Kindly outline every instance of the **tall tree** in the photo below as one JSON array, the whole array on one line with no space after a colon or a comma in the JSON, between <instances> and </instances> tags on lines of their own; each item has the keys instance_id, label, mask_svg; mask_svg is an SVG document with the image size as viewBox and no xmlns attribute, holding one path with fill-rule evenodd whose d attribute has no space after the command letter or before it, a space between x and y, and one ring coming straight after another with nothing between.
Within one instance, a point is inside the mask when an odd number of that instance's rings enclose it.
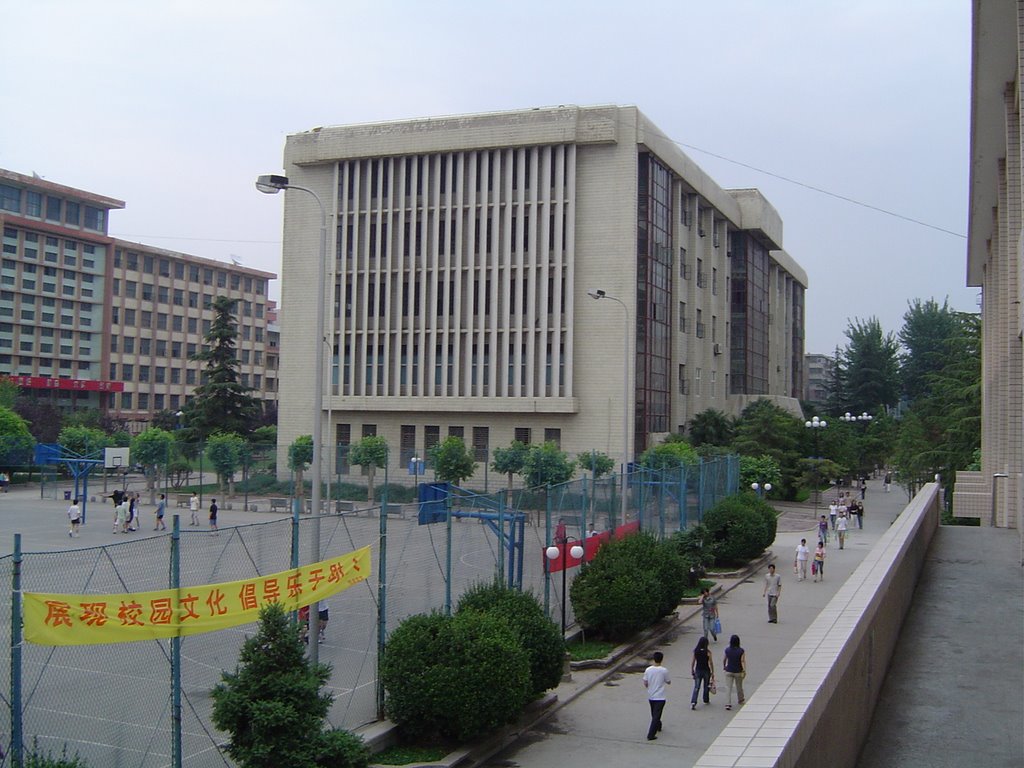
<instances>
[{"instance_id":1,"label":"tall tree","mask_svg":"<svg viewBox=\"0 0 1024 768\"><path fill-rule=\"evenodd\" d=\"M725 413L717 409L709 408L694 415L687 426L690 443L696 448L702 445L727 446L732 441L734 434L734 421Z\"/></svg>"},{"instance_id":2,"label":"tall tree","mask_svg":"<svg viewBox=\"0 0 1024 768\"><path fill-rule=\"evenodd\" d=\"M368 483L368 499L369 503L374 503L374 490L375 472L377 468L384 467L387 461L388 447L385 439L381 436L365 436L358 442L351 445L349 458L351 463L362 467L367 471Z\"/></svg>"},{"instance_id":3,"label":"tall tree","mask_svg":"<svg viewBox=\"0 0 1024 768\"><path fill-rule=\"evenodd\" d=\"M748 405L743 411L737 424L733 448L740 456L769 456L780 469L781 475L778 487L778 496L787 499L793 498L800 483L798 462L803 451L806 430L800 420L769 400L762 398Z\"/></svg>"},{"instance_id":4,"label":"tall tree","mask_svg":"<svg viewBox=\"0 0 1024 768\"><path fill-rule=\"evenodd\" d=\"M141 464L144 468L148 490L153 492L155 484L161 476L161 468L167 469L170 464L174 439L171 433L160 428L152 427L138 434L133 440L131 446L131 456L133 464Z\"/></svg>"},{"instance_id":5,"label":"tall tree","mask_svg":"<svg viewBox=\"0 0 1024 768\"><path fill-rule=\"evenodd\" d=\"M962 325L957 312L950 309L947 300L940 306L933 298L926 301L915 299L903 317L903 326L899 332L898 337L905 350L901 363L901 373L904 391L911 403L930 390L929 377L942 372L946 365L950 340L959 334Z\"/></svg>"},{"instance_id":6,"label":"tall tree","mask_svg":"<svg viewBox=\"0 0 1024 768\"><path fill-rule=\"evenodd\" d=\"M250 394L254 389L241 384L238 371L239 364L235 346L238 333L234 313L236 301L220 295L212 302L215 316L205 337L206 348L191 358L206 363L203 383L196 387L193 398L184 407L184 423L194 441L204 440L215 432L221 432L247 435L257 426L260 415L260 402Z\"/></svg>"},{"instance_id":7,"label":"tall tree","mask_svg":"<svg viewBox=\"0 0 1024 768\"><path fill-rule=\"evenodd\" d=\"M211 435L207 443L207 454L217 473L221 494L225 492L226 487L228 497L234 497L234 476L244 459L247 446L244 440L236 434L218 432Z\"/></svg>"},{"instance_id":8,"label":"tall tree","mask_svg":"<svg viewBox=\"0 0 1024 768\"><path fill-rule=\"evenodd\" d=\"M508 447L494 449L491 467L495 472L508 475L507 495L511 494L514 476L522 472L530 446L518 441L513 441Z\"/></svg>"},{"instance_id":9,"label":"tall tree","mask_svg":"<svg viewBox=\"0 0 1024 768\"><path fill-rule=\"evenodd\" d=\"M429 456L439 480L452 483L458 485L474 474L476 466L472 453L468 449L463 439L457 436L449 436L443 441L429 449Z\"/></svg>"},{"instance_id":10,"label":"tall tree","mask_svg":"<svg viewBox=\"0 0 1024 768\"><path fill-rule=\"evenodd\" d=\"M295 474L295 496L300 499L304 498L304 489L303 474L306 468L313 462L313 443L311 435L301 435L295 439L288 449L288 466Z\"/></svg>"},{"instance_id":11,"label":"tall tree","mask_svg":"<svg viewBox=\"0 0 1024 768\"><path fill-rule=\"evenodd\" d=\"M833 385L830 397L830 406L834 412L848 411L854 413L866 411L874 415L888 407L895 406L899 400L900 390L898 345L894 334L884 332L877 318L865 320L855 319L850 321L845 333L848 340L847 347L838 350L833 372Z\"/></svg>"},{"instance_id":12,"label":"tall tree","mask_svg":"<svg viewBox=\"0 0 1024 768\"><path fill-rule=\"evenodd\" d=\"M30 464L35 443L25 421L13 411L0 405L0 467L7 468Z\"/></svg>"}]
</instances>

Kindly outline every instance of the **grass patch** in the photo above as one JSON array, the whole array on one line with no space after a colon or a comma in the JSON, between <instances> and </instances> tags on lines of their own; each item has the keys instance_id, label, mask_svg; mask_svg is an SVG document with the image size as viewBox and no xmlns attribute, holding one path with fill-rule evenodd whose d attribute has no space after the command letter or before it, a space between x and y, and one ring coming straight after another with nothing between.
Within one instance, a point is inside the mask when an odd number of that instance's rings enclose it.
<instances>
[{"instance_id":1,"label":"grass patch","mask_svg":"<svg viewBox=\"0 0 1024 768\"><path fill-rule=\"evenodd\" d=\"M430 762L441 761L450 751L447 747L440 746L397 745L389 748L371 757L371 762L375 764L392 765L404 765L417 762Z\"/></svg>"},{"instance_id":2,"label":"grass patch","mask_svg":"<svg viewBox=\"0 0 1024 768\"><path fill-rule=\"evenodd\" d=\"M715 586L715 582L705 579L699 580L699 581L697 586L684 588L683 595L684 598L692 598L699 597L704 587L711 589Z\"/></svg>"},{"instance_id":3,"label":"grass patch","mask_svg":"<svg viewBox=\"0 0 1024 768\"><path fill-rule=\"evenodd\" d=\"M618 645L609 641L586 640L579 640L568 643L566 647L572 661L584 661L598 659L602 659L609 655Z\"/></svg>"}]
</instances>

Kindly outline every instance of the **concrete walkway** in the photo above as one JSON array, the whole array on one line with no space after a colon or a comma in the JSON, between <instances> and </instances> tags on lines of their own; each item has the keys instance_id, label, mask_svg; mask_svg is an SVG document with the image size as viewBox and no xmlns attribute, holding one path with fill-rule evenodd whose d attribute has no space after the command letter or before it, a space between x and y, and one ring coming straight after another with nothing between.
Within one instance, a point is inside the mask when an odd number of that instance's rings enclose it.
<instances>
[{"instance_id":1,"label":"concrete walkway","mask_svg":"<svg viewBox=\"0 0 1024 768\"><path fill-rule=\"evenodd\" d=\"M723 635L712 646L720 690L708 706L698 703L697 711L690 711L692 649L700 635L700 620L697 609L683 613L671 632L662 640L613 671L573 672L573 681L557 688L561 708L522 734L515 743L477 764L491 768L585 768L639 764L647 768L679 768L693 765L727 726L739 707L725 711L724 676L721 672L722 652L730 634L738 634L747 656L745 691L748 698L820 612L907 503L906 494L896 489L885 495L880 481L869 484L863 530L852 530L843 551L833 539L828 548L824 583L798 582L793 573L793 552L802 537L812 549L816 541L812 507L786 507L773 548L784 584L779 606L779 624L768 624L766 604L762 596L764 571L741 582L724 582L720 606ZM641 679L650 651L661 649L673 680L663 720L664 729L656 741L645 741L650 712Z\"/></svg>"}]
</instances>

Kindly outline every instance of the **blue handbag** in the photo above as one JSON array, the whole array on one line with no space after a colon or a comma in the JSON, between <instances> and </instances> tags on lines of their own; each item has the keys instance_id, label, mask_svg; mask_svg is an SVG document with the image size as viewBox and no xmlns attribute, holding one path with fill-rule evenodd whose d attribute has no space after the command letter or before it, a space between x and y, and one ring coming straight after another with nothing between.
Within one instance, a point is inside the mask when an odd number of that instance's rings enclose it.
<instances>
[{"instance_id":1,"label":"blue handbag","mask_svg":"<svg viewBox=\"0 0 1024 768\"><path fill-rule=\"evenodd\" d=\"M715 635L719 635L722 631L720 619L717 616L714 621L713 630Z\"/></svg>"}]
</instances>

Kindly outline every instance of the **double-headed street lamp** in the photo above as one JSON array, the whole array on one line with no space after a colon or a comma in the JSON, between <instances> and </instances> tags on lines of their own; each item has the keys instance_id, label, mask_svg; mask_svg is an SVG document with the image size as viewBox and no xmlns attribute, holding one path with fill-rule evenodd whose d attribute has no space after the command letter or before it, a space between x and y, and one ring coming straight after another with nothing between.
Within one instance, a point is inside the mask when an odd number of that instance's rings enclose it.
<instances>
[{"instance_id":1,"label":"double-headed street lamp","mask_svg":"<svg viewBox=\"0 0 1024 768\"><path fill-rule=\"evenodd\" d=\"M630 321L628 306L620 299L611 295L600 289L590 289L587 294L595 300L607 299L616 302L622 307L624 314L623 400L623 442L622 481L620 511L620 525L625 525L626 521L628 505L627 494L627 477L630 454L629 425L630 399L629 381L630 363L629 349Z\"/></svg>"},{"instance_id":2,"label":"double-headed street lamp","mask_svg":"<svg viewBox=\"0 0 1024 768\"><path fill-rule=\"evenodd\" d=\"M256 182L256 189L266 194L276 194L282 190L294 189L310 194L316 201L320 209L321 219L316 310L314 393L313 414L313 430L312 485L311 498L313 523L312 562L320 560L320 529L322 470L322 429L324 390L324 352L322 348L325 336L325 301L327 245L327 216L326 209L319 195L310 188L291 184L285 175L260 175ZM310 637L319 637L319 612L314 605L310 612ZM314 665L318 663L318 645L314 643L310 645L310 660Z\"/></svg>"},{"instance_id":3,"label":"double-headed street lamp","mask_svg":"<svg viewBox=\"0 0 1024 768\"><path fill-rule=\"evenodd\" d=\"M763 498L764 494L770 492L773 486L770 482L767 482L762 484L756 481L751 484L751 489L757 494L759 498Z\"/></svg>"},{"instance_id":4,"label":"double-headed street lamp","mask_svg":"<svg viewBox=\"0 0 1024 768\"><path fill-rule=\"evenodd\" d=\"M874 417L865 411L858 415L853 415L849 412L844 413L844 415L838 418L846 423L863 422L870 422Z\"/></svg>"},{"instance_id":5,"label":"double-headed street lamp","mask_svg":"<svg viewBox=\"0 0 1024 768\"><path fill-rule=\"evenodd\" d=\"M548 560L553 562L561 558L561 568L562 572L561 587L561 626L563 637L566 629L566 581L567 561L570 554L576 561L584 557L585 549L577 543L570 548L568 541L562 541L556 545L552 545L546 548L545 553Z\"/></svg>"},{"instance_id":6,"label":"double-headed street lamp","mask_svg":"<svg viewBox=\"0 0 1024 768\"><path fill-rule=\"evenodd\" d=\"M815 476L814 503L815 520L817 521L818 506L820 501L820 488L818 487L820 480L818 470L818 463L821 459L819 447L819 435L821 430L825 429L828 425L827 421L821 420L817 415L811 418L813 419L804 422L805 428L811 429L814 436L814 448L815 452L814 461Z\"/></svg>"}]
</instances>

